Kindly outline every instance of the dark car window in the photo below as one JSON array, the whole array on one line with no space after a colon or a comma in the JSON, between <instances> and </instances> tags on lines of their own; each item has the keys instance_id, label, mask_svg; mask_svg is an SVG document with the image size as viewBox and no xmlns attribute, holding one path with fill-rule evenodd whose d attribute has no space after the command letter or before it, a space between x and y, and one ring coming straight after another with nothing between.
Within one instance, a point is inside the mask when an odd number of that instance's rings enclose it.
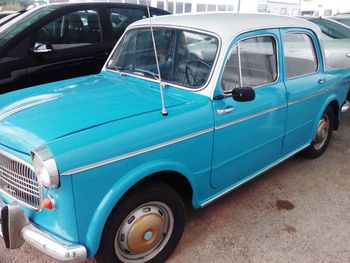
<instances>
[{"instance_id":1,"label":"dark car window","mask_svg":"<svg viewBox=\"0 0 350 263\"><path fill-rule=\"evenodd\" d=\"M80 46L88 45L96 43L101 42L102 39L101 34L101 30L100 19L97 11L93 10L81 10L64 15L49 23L40 29L38 33L38 38L37 43L50 43L55 51L56 50Z\"/></svg>"},{"instance_id":2,"label":"dark car window","mask_svg":"<svg viewBox=\"0 0 350 263\"><path fill-rule=\"evenodd\" d=\"M124 32L127 27L127 26L136 21L147 17L145 11L146 10L135 8L111 8L110 11L110 18L112 25L113 32L113 36L115 40L118 40Z\"/></svg>"},{"instance_id":3,"label":"dark car window","mask_svg":"<svg viewBox=\"0 0 350 263\"><path fill-rule=\"evenodd\" d=\"M328 20L324 19L318 19L311 19L310 21L318 25L323 33L329 37L335 39L341 39L350 38L350 29L345 26L342 25L333 21Z\"/></svg>"},{"instance_id":4,"label":"dark car window","mask_svg":"<svg viewBox=\"0 0 350 263\"><path fill-rule=\"evenodd\" d=\"M343 18L333 17L330 19L332 19L341 23L342 23L347 26L350 27L350 17L348 18Z\"/></svg>"},{"instance_id":5,"label":"dark car window","mask_svg":"<svg viewBox=\"0 0 350 263\"><path fill-rule=\"evenodd\" d=\"M259 36L243 40L234 48L226 64L221 83L222 88L224 92L229 92L233 89L242 85L244 87L253 87L265 85L272 83L277 79L277 61L276 40L271 36Z\"/></svg>"},{"instance_id":6,"label":"dark car window","mask_svg":"<svg viewBox=\"0 0 350 263\"><path fill-rule=\"evenodd\" d=\"M161 16L169 14L169 13L164 10L156 9L152 9L151 11L151 15L152 17Z\"/></svg>"},{"instance_id":7,"label":"dark car window","mask_svg":"<svg viewBox=\"0 0 350 263\"><path fill-rule=\"evenodd\" d=\"M284 38L284 54L286 73L288 78L306 75L316 72L318 67L318 63L314 44L310 36L306 34L300 33L287 33Z\"/></svg>"}]
</instances>

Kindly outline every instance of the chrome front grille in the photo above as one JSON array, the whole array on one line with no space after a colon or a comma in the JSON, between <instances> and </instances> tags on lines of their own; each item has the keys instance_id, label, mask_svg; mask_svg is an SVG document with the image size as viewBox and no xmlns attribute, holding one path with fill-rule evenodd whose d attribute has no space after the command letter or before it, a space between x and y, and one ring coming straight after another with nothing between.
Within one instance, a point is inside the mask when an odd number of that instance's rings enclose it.
<instances>
[{"instance_id":1,"label":"chrome front grille","mask_svg":"<svg viewBox=\"0 0 350 263\"><path fill-rule=\"evenodd\" d=\"M0 190L4 192L19 201L36 210L40 208L41 204L41 190L36 176L33 170L29 165L13 156L4 152L0 151Z\"/></svg>"}]
</instances>

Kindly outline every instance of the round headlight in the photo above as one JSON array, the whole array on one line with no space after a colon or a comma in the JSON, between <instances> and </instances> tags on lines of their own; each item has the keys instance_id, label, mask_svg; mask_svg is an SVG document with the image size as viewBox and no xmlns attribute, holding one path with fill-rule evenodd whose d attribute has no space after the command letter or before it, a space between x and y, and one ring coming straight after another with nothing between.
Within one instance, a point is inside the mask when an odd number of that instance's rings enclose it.
<instances>
[{"instance_id":1,"label":"round headlight","mask_svg":"<svg viewBox=\"0 0 350 263\"><path fill-rule=\"evenodd\" d=\"M46 188L50 189L59 187L59 175L57 167L56 162L51 153L48 149L47 147L41 147L31 152L32 162L34 170L40 184Z\"/></svg>"}]
</instances>

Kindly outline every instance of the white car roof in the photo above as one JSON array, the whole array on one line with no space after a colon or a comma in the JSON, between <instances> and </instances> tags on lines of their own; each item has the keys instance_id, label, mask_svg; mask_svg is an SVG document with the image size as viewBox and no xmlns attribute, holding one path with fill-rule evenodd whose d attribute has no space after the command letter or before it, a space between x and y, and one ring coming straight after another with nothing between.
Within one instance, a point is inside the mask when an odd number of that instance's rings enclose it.
<instances>
[{"instance_id":1,"label":"white car roof","mask_svg":"<svg viewBox=\"0 0 350 263\"><path fill-rule=\"evenodd\" d=\"M214 33L221 38L221 47L215 67L208 86L197 93L213 98L216 82L219 78L220 72L219 67L225 63L225 54L232 40L238 35L242 33L255 30L266 29L292 27L310 29L316 33L321 40L321 32L318 26L310 22L303 19L292 17L267 14L240 14L220 12L214 13L185 14L177 15L169 15L150 18L153 26L161 26L180 27L210 32ZM127 28L130 29L150 25L150 19L144 19L133 23Z\"/></svg>"},{"instance_id":2,"label":"white car roof","mask_svg":"<svg viewBox=\"0 0 350 263\"><path fill-rule=\"evenodd\" d=\"M232 40L232 37L244 32L254 30L272 28L295 27L307 28L312 30L319 35L320 31L316 25L303 19L291 17L265 14L240 14L220 12L214 13L185 14L177 15L173 15L161 16L152 18L152 24L156 25L177 26L191 28L208 31L218 34L222 39L223 41L228 40ZM146 25L150 23L149 19L143 19L132 24L131 27Z\"/></svg>"}]
</instances>

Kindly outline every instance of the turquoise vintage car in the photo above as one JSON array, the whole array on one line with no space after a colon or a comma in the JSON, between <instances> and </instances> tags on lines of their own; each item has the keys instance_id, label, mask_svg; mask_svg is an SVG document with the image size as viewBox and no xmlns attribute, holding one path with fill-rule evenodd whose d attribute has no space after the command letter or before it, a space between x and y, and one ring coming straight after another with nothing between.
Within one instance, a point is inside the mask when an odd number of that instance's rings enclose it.
<instances>
[{"instance_id":1,"label":"turquoise vintage car","mask_svg":"<svg viewBox=\"0 0 350 263\"><path fill-rule=\"evenodd\" d=\"M324 152L331 138L332 132L338 128L341 113L350 107L345 101L350 83L350 69L325 70L324 52L319 37L319 29L309 22L294 18L264 15L241 15L221 13L162 17L137 22L130 26L115 48L100 74L52 83L2 95L0 99L0 147L1 231L7 247L13 249L20 247L24 241L50 256L62 261L78 262L94 256L100 262L162 262L169 256L181 238L185 222L184 198L189 198L195 208L203 207L300 151L310 157L318 157Z\"/></svg>"}]
</instances>

